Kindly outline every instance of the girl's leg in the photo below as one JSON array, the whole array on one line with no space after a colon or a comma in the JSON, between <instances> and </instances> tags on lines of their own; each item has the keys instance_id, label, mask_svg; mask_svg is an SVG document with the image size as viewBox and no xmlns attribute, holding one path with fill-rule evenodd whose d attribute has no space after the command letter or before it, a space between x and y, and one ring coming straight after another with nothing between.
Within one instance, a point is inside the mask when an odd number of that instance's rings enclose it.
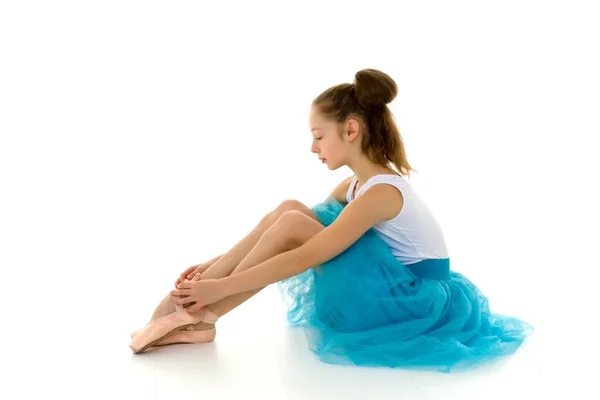
<instances>
[{"instance_id":1,"label":"girl's leg","mask_svg":"<svg viewBox=\"0 0 600 400\"><path fill-rule=\"evenodd\" d=\"M216 279L228 276L256 245L266 231L285 213L289 211L298 211L319 223L319 220L312 210L300 202L293 200L286 200L274 210L266 215L254 229L244 238L205 271L202 274L202 278L209 279Z\"/></svg>"},{"instance_id":2,"label":"girl's leg","mask_svg":"<svg viewBox=\"0 0 600 400\"><path fill-rule=\"evenodd\" d=\"M242 260L250 253L260 240L264 233L285 213L289 211L296 211L301 213L313 220L316 223L320 224L318 218L311 209L300 202L293 200L288 200L283 202L275 209L263 217L257 226L228 252L202 273L202 277L208 279L215 279L224 277L230 275ZM175 312L175 306L170 295L167 295L160 303L154 312L151 319L153 320L169 314ZM196 325L196 329L208 329L214 326L211 324L200 323ZM252 296L254 293L247 295L246 299Z\"/></svg>"},{"instance_id":3,"label":"girl's leg","mask_svg":"<svg viewBox=\"0 0 600 400\"><path fill-rule=\"evenodd\" d=\"M283 252L299 247L315 235L326 228L320 223L302 213L295 211L289 211L282 215L275 224L270 227L260 239L256 245L238 265L231 274L239 273L255 266ZM241 293L228 297L206 307L211 311L218 316L222 316L238 306L264 288Z\"/></svg>"}]
</instances>

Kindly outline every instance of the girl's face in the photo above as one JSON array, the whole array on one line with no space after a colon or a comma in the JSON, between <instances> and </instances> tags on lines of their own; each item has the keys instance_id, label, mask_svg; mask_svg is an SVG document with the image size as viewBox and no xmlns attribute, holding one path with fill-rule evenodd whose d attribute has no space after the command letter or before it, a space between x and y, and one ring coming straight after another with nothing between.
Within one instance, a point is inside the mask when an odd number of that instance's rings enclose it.
<instances>
[{"instance_id":1,"label":"girl's face","mask_svg":"<svg viewBox=\"0 0 600 400\"><path fill-rule=\"evenodd\" d=\"M334 170L345 164L345 159L343 141L339 133L341 126L336 122L325 119L318 111L315 107L311 107L309 119L309 126L311 130L312 140L311 152L315 153L330 169Z\"/></svg>"}]
</instances>

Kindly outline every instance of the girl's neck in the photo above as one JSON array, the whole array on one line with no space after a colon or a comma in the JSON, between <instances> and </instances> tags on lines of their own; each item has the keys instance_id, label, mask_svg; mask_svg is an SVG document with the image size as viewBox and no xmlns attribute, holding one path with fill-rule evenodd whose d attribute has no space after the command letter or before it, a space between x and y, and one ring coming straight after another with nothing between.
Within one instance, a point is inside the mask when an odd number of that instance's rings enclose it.
<instances>
[{"instance_id":1,"label":"girl's neck","mask_svg":"<svg viewBox=\"0 0 600 400\"><path fill-rule=\"evenodd\" d=\"M390 168L376 165L373 165L369 168L360 168L352 169L360 185L364 184L368 180L374 176L382 174L389 174L398 175L397 172Z\"/></svg>"}]
</instances>

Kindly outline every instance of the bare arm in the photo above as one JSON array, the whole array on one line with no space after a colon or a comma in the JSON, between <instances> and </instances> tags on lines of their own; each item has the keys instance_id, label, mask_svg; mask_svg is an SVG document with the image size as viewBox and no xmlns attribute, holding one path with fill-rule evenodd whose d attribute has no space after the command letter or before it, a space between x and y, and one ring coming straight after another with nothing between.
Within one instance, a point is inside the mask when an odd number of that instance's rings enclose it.
<instances>
[{"instance_id":1,"label":"bare arm","mask_svg":"<svg viewBox=\"0 0 600 400\"><path fill-rule=\"evenodd\" d=\"M183 272L181 274L175 283L175 288L179 284L187 279L188 280L192 279L196 273L202 274L210 267L224 255L220 255L208 261L189 267Z\"/></svg>"},{"instance_id":2,"label":"bare arm","mask_svg":"<svg viewBox=\"0 0 600 400\"><path fill-rule=\"evenodd\" d=\"M386 185L375 185L348 205L333 223L310 239L300 247L279 254L245 271L219 279L221 289L226 296L261 288L299 274L308 269L313 268L337 256L359 239L366 231L379 222L390 219L397 215L402 207L403 201L400 193L394 187Z\"/></svg>"}]
</instances>

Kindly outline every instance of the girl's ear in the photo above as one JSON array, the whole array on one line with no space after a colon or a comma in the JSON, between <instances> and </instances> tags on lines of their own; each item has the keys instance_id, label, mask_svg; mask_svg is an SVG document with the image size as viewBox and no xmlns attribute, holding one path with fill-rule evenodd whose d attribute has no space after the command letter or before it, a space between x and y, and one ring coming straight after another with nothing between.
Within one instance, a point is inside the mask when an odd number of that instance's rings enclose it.
<instances>
[{"instance_id":1,"label":"girl's ear","mask_svg":"<svg viewBox=\"0 0 600 400\"><path fill-rule=\"evenodd\" d=\"M355 141L357 137L360 129L360 125L358 121L354 119L350 119L347 123L346 126L346 130L345 135L349 140L350 141Z\"/></svg>"}]
</instances>

